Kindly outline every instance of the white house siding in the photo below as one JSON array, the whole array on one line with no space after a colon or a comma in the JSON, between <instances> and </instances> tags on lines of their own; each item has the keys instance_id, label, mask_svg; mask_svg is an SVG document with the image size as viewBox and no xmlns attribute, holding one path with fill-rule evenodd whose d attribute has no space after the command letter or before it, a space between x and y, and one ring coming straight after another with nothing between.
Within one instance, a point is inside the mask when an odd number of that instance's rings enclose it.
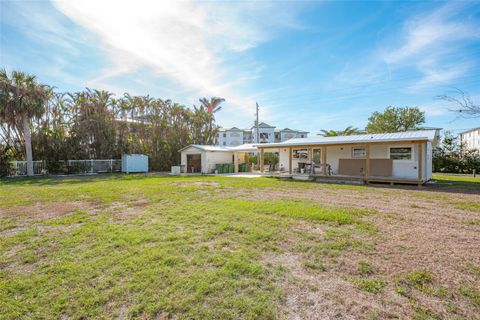
<instances>
[{"instance_id":1,"label":"white house siding","mask_svg":"<svg viewBox=\"0 0 480 320\"><path fill-rule=\"evenodd\" d=\"M205 165L202 161L202 167L203 173L213 173L216 167L216 163L217 164L233 163L233 152L215 152L207 151L206 153L205 151L206 157Z\"/></svg>"},{"instance_id":2,"label":"white house siding","mask_svg":"<svg viewBox=\"0 0 480 320\"><path fill-rule=\"evenodd\" d=\"M261 143L273 143L275 140L275 128L273 127L259 127L260 144ZM256 141L257 137L256 132L256 127L254 127L252 131L252 136L254 141ZM262 138L262 134L264 134L268 135L268 138Z\"/></svg>"},{"instance_id":3,"label":"white house siding","mask_svg":"<svg viewBox=\"0 0 480 320\"><path fill-rule=\"evenodd\" d=\"M460 134L461 140L462 145L467 149L480 149L480 128L477 128L464 132Z\"/></svg>"},{"instance_id":4,"label":"white house siding","mask_svg":"<svg viewBox=\"0 0 480 320\"><path fill-rule=\"evenodd\" d=\"M287 149L282 148L280 149L279 150L279 168L283 169L281 170L289 171L289 150Z\"/></svg>"},{"instance_id":5,"label":"white house siding","mask_svg":"<svg viewBox=\"0 0 480 320\"><path fill-rule=\"evenodd\" d=\"M432 170L433 172L432 163L433 152L432 149L432 144L431 142L427 142L427 143L426 164L425 169L426 170L425 175L426 180L430 180L432 177Z\"/></svg>"},{"instance_id":6,"label":"white house siding","mask_svg":"<svg viewBox=\"0 0 480 320\"><path fill-rule=\"evenodd\" d=\"M243 131L241 130L225 130L227 131L223 131L219 132L217 145L222 146L238 146L244 143Z\"/></svg>"},{"instance_id":7,"label":"white house siding","mask_svg":"<svg viewBox=\"0 0 480 320\"><path fill-rule=\"evenodd\" d=\"M203 173L204 169L204 164L206 161L205 152L199 149L193 147L189 147L191 148L186 149L181 152L181 165L185 166L186 168L187 162L187 155L192 154L201 154L202 170Z\"/></svg>"}]
</instances>

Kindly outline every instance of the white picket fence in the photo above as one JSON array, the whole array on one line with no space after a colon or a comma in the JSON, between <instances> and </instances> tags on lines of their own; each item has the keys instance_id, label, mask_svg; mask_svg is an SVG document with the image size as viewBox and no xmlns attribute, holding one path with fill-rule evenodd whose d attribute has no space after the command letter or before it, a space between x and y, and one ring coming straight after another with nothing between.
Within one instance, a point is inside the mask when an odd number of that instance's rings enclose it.
<instances>
[{"instance_id":1,"label":"white picket fence","mask_svg":"<svg viewBox=\"0 0 480 320\"><path fill-rule=\"evenodd\" d=\"M121 172L121 159L101 159L99 160L67 160L66 167L68 173L96 173ZM27 175L27 161L12 161L13 171L11 176L23 176ZM41 175L47 173L47 165L46 161L33 161L34 175ZM64 161L60 161L64 164Z\"/></svg>"},{"instance_id":2,"label":"white picket fence","mask_svg":"<svg viewBox=\"0 0 480 320\"><path fill-rule=\"evenodd\" d=\"M13 173L10 175L15 176L19 176L26 175L27 173L27 161L12 161L13 169ZM46 168L46 164L45 161L33 161L33 170L35 175L41 175Z\"/></svg>"}]
</instances>

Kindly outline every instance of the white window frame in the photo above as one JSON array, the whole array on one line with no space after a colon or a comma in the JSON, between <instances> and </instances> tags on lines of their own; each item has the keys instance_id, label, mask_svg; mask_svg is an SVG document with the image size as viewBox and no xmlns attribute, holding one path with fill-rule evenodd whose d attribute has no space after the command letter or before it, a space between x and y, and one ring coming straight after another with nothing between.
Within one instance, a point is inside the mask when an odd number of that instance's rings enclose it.
<instances>
[{"instance_id":1,"label":"white window frame","mask_svg":"<svg viewBox=\"0 0 480 320\"><path fill-rule=\"evenodd\" d=\"M394 161L414 161L415 157L415 151L413 146L411 145L406 145L402 146L389 146L389 159L393 160ZM410 159L392 159L391 149L397 149L400 148L408 148L411 150L410 155L411 155Z\"/></svg>"},{"instance_id":2,"label":"white window frame","mask_svg":"<svg viewBox=\"0 0 480 320\"><path fill-rule=\"evenodd\" d=\"M307 160L308 158L308 149L304 148L300 148L298 149L293 149L292 152L292 159L299 159L299 160L303 159ZM299 154L298 150L299 151L306 151L306 157L302 157L298 156L299 157L295 156ZM303 152L300 154L304 154Z\"/></svg>"},{"instance_id":3,"label":"white window frame","mask_svg":"<svg viewBox=\"0 0 480 320\"><path fill-rule=\"evenodd\" d=\"M366 147L352 147L351 150L351 158L354 159L365 159L366 157ZM363 155L359 156L355 156L355 150L360 150L363 149Z\"/></svg>"}]
</instances>

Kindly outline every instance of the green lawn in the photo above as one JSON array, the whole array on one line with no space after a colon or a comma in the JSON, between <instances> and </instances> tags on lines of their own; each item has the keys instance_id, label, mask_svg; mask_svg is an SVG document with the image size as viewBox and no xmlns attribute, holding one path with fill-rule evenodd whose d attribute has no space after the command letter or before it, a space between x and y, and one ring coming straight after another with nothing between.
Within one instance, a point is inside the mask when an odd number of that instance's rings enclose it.
<instances>
[{"instance_id":1,"label":"green lawn","mask_svg":"<svg viewBox=\"0 0 480 320\"><path fill-rule=\"evenodd\" d=\"M283 303L286 295L283 284L290 276L286 267L270 261L269 257L288 251L300 255L303 268L312 273L335 269L340 257L351 254L369 254L379 237L377 229L368 218L377 215L375 208L355 208L288 196L289 190L315 190L321 186L323 192L369 192L372 188L364 186L327 185L262 178L249 179L220 177L178 177L109 175L94 177L0 180L0 319L34 318L38 319L79 318L165 318L169 317L194 319L272 319L280 317L279 308ZM386 280L351 279L352 285L373 294L385 290ZM275 192L285 192L284 199L268 197ZM315 231L321 226L322 232Z\"/></svg>"}]
</instances>

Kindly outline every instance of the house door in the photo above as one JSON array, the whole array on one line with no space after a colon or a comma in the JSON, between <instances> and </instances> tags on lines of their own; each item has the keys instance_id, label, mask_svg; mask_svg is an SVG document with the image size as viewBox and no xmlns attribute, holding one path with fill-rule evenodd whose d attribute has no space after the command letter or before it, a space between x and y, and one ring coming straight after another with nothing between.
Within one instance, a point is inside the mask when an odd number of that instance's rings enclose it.
<instances>
[{"instance_id":1,"label":"house door","mask_svg":"<svg viewBox=\"0 0 480 320\"><path fill-rule=\"evenodd\" d=\"M187 172L190 173L197 172L201 172L202 163L201 162L201 154L187 154Z\"/></svg>"},{"instance_id":2,"label":"house door","mask_svg":"<svg viewBox=\"0 0 480 320\"><path fill-rule=\"evenodd\" d=\"M314 164L318 165L321 164L321 149L313 149L313 160Z\"/></svg>"}]
</instances>

